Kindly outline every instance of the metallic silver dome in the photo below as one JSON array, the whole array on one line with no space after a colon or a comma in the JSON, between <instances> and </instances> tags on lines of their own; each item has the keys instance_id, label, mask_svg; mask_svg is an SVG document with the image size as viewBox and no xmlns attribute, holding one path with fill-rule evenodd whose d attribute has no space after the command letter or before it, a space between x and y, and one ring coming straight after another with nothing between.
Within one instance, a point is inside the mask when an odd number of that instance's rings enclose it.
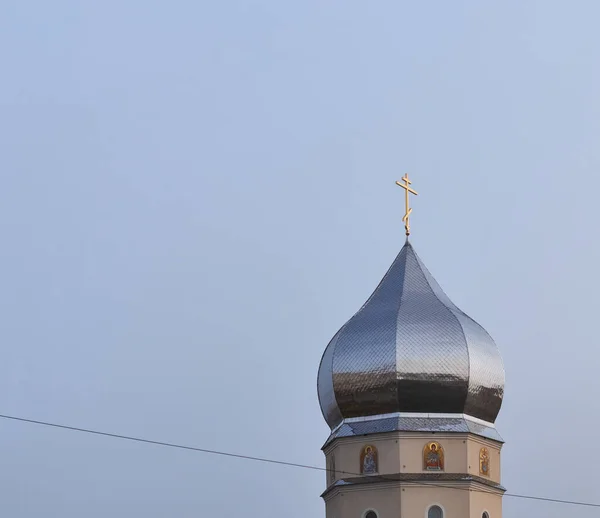
<instances>
[{"instance_id":1,"label":"metallic silver dome","mask_svg":"<svg viewBox=\"0 0 600 518\"><path fill-rule=\"evenodd\" d=\"M318 377L318 395L324 418L333 430L345 420L349 422L367 416L401 415L405 413L459 415L475 418L493 424L500 410L504 388L504 367L495 343L486 331L451 302L416 254L408 240L377 288L360 310L341 328L328 345L321 360Z\"/></svg>"}]
</instances>

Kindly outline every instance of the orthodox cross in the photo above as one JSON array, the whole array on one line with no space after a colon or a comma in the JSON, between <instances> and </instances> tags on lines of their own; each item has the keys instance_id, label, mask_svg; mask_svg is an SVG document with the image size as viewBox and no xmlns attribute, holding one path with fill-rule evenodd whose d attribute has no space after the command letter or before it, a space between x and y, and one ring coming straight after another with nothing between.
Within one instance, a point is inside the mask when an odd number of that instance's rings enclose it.
<instances>
[{"instance_id":1,"label":"orthodox cross","mask_svg":"<svg viewBox=\"0 0 600 518\"><path fill-rule=\"evenodd\" d=\"M413 189L410 186L412 182L408 179L408 174L405 174L402 180L404 183L399 182L401 181L396 181L396 184L405 189L405 194L406 212L402 220L405 224L406 236L410 236L410 216L412 212L412 208L410 208L410 194L418 195L418 193Z\"/></svg>"}]
</instances>

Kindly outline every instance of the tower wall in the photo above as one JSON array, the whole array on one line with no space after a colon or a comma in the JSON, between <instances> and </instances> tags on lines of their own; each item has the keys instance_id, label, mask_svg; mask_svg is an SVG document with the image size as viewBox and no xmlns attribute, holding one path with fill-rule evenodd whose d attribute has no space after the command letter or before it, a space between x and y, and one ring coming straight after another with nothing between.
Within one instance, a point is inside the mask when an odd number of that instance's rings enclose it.
<instances>
[{"instance_id":1,"label":"tower wall","mask_svg":"<svg viewBox=\"0 0 600 518\"><path fill-rule=\"evenodd\" d=\"M328 488L324 495L327 518L364 518L369 509L375 511L378 518L427 518L427 511L433 505L439 505L444 511L444 517L481 518L486 511L490 518L501 518L502 508L501 498L504 490L500 484L501 471L500 462L501 443L470 434L418 432L394 432L358 437L339 438L327 446L324 451L329 471L327 475ZM427 468L431 444L436 444L439 462L433 469ZM487 473L482 472L481 458L485 459ZM366 451L372 456L366 460Z\"/></svg>"},{"instance_id":2,"label":"tower wall","mask_svg":"<svg viewBox=\"0 0 600 518\"><path fill-rule=\"evenodd\" d=\"M326 501L326 518L364 518L369 509L375 511L379 518L427 518L427 512L432 505L439 505L444 510L444 517L469 518L482 518L483 512L488 511L490 518L501 517L501 497L484 493L479 494L477 488L458 487L454 488L425 487L406 484L400 484L394 485L388 484L386 488L382 486L368 490L342 489L331 495Z\"/></svg>"},{"instance_id":3,"label":"tower wall","mask_svg":"<svg viewBox=\"0 0 600 518\"><path fill-rule=\"evenodd\" d=\"M469 434L453 434L402 432L394 432L385 434L337 439L324 450L329 471L327 479L328 485L333 482L331 466L335 466L335 480L362 476L361 463L361 451L370 444L376 448L378 456L378 474L382 475L426 473L423 456L425 445L435 441L442 445L444 453L444 466L443 473L465 474L480 476L497 484L501 483L501 443ZM480 473L480 455L483 448L487 449L489 456L489 470L487 475Z\"/></svg>"}]
</instances>

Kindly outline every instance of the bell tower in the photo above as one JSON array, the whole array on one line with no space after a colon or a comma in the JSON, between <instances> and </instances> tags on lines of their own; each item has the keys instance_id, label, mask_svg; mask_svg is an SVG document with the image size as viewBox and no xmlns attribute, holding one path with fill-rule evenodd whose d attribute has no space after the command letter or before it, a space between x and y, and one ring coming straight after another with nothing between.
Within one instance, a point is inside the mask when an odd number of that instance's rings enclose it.
<instances>
[{"instance_id":1,"label":"bell tower","mask_svg":"<svg viewBox=\"0 0 600 518\"><path fill-rule=\"evenodd\" d=\"M419 258L407 237L406 243L371 296L355 315L338 331L325 349L318 372L318 394L323 415L332 431L323 447L327 469L326 489L322 495L326 502L326 518L502 518L501 451L503 442L494 425L502 403L504 387L504 366L494 341L482 327L453 304ZM410 232L408 218L412 212L407 202L405 221L407 236ZM400 185L415 195L406 176Z\"/></svg>"}]
</instances>

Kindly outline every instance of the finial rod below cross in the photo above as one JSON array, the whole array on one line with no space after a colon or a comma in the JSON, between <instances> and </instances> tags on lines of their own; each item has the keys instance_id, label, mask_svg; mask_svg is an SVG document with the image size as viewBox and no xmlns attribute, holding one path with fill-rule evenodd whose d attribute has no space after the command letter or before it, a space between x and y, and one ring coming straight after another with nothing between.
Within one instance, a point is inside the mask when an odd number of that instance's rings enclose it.
<instances>
[{"instance_id":1,"label":"finial rod below cross","mask_svg":"<svg viewBox=\"0 0 600 518\"><path fill-rule=\"evenodd\" d=\"M410 208L410 194L418 195L418 193L413 189L410 186L412 182L408 179L408 174L405 174L401 181L405 183L402 183L400 181L396 181L396 184L405 189L405 196L406 212L402 220L405 224L406 236L410 236L410 216L412 212L412 208Z\"/></svg>"}]
</instances>

